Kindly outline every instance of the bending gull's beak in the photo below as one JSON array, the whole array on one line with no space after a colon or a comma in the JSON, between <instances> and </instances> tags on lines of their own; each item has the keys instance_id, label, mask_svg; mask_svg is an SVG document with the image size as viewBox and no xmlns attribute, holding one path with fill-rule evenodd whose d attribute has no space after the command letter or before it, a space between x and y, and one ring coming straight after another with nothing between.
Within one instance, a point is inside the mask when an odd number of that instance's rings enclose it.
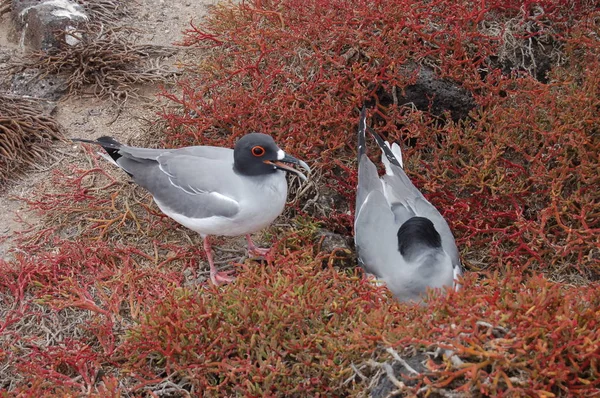
<instances>
[{"instance_id":1,"label":"bending gull's beak","mask_svg":"<svg viewBox=\"0 0 600 398\"><path fill-rule=\"evenodd\" d=\"M272 165L277 168L292 172L298 175L303 181L307 181L307 178L302 172L287 165L284 163L288 163L298 165L305 169L310 174L311 169L305 162L285 153L280 150L279 153L284 155L282 156L278 156L278 160L274 161L269 160L265 160L264 163Z\"/></svg>"}]
</instances>

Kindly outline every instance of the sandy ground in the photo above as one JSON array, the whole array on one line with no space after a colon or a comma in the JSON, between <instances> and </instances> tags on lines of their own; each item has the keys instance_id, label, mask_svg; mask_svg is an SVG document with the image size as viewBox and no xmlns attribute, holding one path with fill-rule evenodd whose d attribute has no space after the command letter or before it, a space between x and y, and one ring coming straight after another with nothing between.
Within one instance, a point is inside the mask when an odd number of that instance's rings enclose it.
<instances>
[{"instance_id":1,"label":"sandy ground","mask_svg":"<svg viewBox=\"0 0 600 398\"><path fill-rule=\"evenodd\" d=\"M140 140L153 121L157 119L156 113L160 108L161 100L155 96L159 89L155 86L141 87L140 99L130 99L121 110L111 101L92 98L73 98L57 102L53 115L62 126L67 137L95 138L102 135L111 135L126 143L135 143ZM182 38L182 31L189 27L190 20L198 23L206 13L210 5L216 4L218 0L141 0L131 6L132 14L123 21L124 25L136 27L139 31L137 43L171 46ZM74 145L56 144L55 148L61 155L60 160L40 171L31 171L8 189L0 193L0 258L4 258L11 246L11 236L15 233L38 223L38 216L34 213L26 211L26 204L18 198L28 198L35 192L42 192L46 189L53 169L84 161L80 148ZM18 43L18 35L8 13L0 17L0 62L21 52ZM175 65L179 57L190 57L189 52L182 51L164 62Z\"/></svg>"}]
</instances>

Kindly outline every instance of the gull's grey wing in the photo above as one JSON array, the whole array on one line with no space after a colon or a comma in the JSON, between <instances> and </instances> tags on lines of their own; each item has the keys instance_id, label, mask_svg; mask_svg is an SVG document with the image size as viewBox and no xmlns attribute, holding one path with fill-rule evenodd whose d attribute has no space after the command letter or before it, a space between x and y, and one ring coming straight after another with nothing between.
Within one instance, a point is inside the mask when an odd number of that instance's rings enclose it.
<instances>
[{"instance_id":1,"label":"gull's grey wing","mask_svg":"<svg viewBox=\"0 0 600 398\"><path fill-rule=\"evenodd\" d=\"M233 159L233 151L228 148L209 146L196 146L173 149L157 149L134 147L124 145L120 145L117 149L120 156L133 160L157 160L159 156L169 153L176 155L188 155L206 159L223 160Z\"/></svg>"},{"instance_id":2,"label":"gull's grey wing","mask_svg":"<svg viewBox=\"0 0 600 398\"><path fill-rule=\"evenodd\" d=\"M387 159L390 163L400 167L402 166L402 159L397 159L389 146L385 142L381 136L372 128L368 125L367 128L376 141L378 145Z\"/></svg>"},{"instance_id":3,"label":"gull's grey wing","mask_svg":"<svg viewBox=\"0 0 600 398\"><path fill-rule=\"evenodd\" d=\"M382 190L382 186L375 166L370 160L366 154L366 139L365 135L366 125L366 109L363 105L360 115L357 141L358 163L358 180L355 210L355 219L357 218L361 207L365 199L370 192L374 190Z\"/></svg>"},{"instance_id":4,"label":"gull's grey wing","mask_svg":"<svg viewBox=\"0 0 600 398\"><path fill-rule=\"evenodd\" d=\"M233 157L222 157L228 153L218 150L218 154L203 147L190 152L189 148L178 150L162 151L155 159L151 159L133 156L134 151L127 148L123 157L117 160L118 164L131 175L134 181L148 190L161 205L175 212L191 218L206 218L214 216L232 217L239 212L237 189L239 176L233 172ZM208 153L208 157L195 156L189 153ZM142 154L135 150L141 156L155 156L155 153L146 152Z\"/></svg>"},{"instance_id":5,"label":"gull's grey wing","mask_svg":"<svg viewBox=\"0 0 600 398\"><path fill-rule=\"evenodd\" d=\"M380 278L388 274L389 267L395 267L402 260L397 248L398 245L396 235L398 228L388 202L385 197L382 184L376 167L366 154L366 109L363 105L360 115L357 140L358 164L358 181L356 197L354 237L359 263L366 271Z\"/></svg>"},{"instance_id":6,"label":"gull's grey wing","mask_svg":"<svg viewBox=\"0 0 600 398\"><path fill-rule=\"evenodd\" d=\"M161 154L166 153L174 150L172 149L155 149L149 148L131 147L123 145L118 149L118 154L122 157L117 160L117 164L123 167L120 162L123 158L132 160L136 161L149 160L156 160Z\"/></svg>"},{"instance_id":7,"label":"gull's grey wing","mask_svg":"<svg viewBox=\"0 0 600 398\"><path fill-rule=\"evenodd\" d=\"M358 217L366 197L373 191L379 191L383 193L383 186L379 177L376 166L371 161L366 154L363 154L358 167L358 182L356 198L355 217Z\"/></svg>"},{"instance_id":8,"label":"gull's grey wing","mask_svg":"<svg viewBox=\"0 0 600 398\"><path fill-rule=\"evenodd\" d=\"M373 190L368 194L356 216L354 232L358 257L361 264L366 271L380 278L393 274L398 267L402 267L402 258L398 250L397 232L399 228L395 223L393 214L386 199L380 190Z\"/></svg>"},{"instance_id":9,"label":"gull's grey wing","mask_svg":"<svg viewBox=\"0 0 600 398\"><path fill-rule=\"evenodd\" d=\"M365 135L366 125L366 108L364 104L360 114L359 123L357 143L358 163L360 163L362 157L366 152L366 139Z\"/></svg>"},{"instance_id":10,"label":"gull's grey wing","mask_svg":"<svg viewBox=\"0 0 600 398\"><path fill-rule=\"evenodd\" d=\"M227 148L207 146L199 146L174 149L157 149L134 147L123 145L111 137L104 136L94 140L76 138L72 140L101 145L108 154L103 156L129 174L135 182L148 190L163 210L168 209L173 212L191 218L206 218L215 216L232 217L239 212L239 177L233 170L233 150Z\"/></svg>"},{"instance_id":11,"label":"gull's grey wing","mask_svg":"<svg viewBox=\"0 0 600 398\"><path fill-rule=\"evenodd\" d=\"M382 177L382 179L386 188L390 187L389 196L386 190L386 195L391 203L396 202L400 202L404 204L410 204L418 198L426 201L427 200L411 181L402 168L393 164L389 165L392 175L387 174Z\"/></svg>"}]
</instances>

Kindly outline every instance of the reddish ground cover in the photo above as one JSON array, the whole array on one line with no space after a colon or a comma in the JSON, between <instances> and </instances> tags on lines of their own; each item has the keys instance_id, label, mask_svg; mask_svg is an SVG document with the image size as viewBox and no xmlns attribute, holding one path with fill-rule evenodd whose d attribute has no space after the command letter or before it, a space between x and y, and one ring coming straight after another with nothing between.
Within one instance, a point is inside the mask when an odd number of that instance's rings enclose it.
<instances>
[{"instance_id":1,"label":"reddish ground cover","mask_svg":"<svg viewBox=\"0 0 600 398\"><path fill-rule=\"evenodd\" d=\"M376 347L392 346L405 358L448 349L455 355L428 359L419 377L405 377L394 387L410 393L443 395L453 390L471 396L591 396L599 392L600 239L599 161L600 139L600 17L592 1L384 1L282 0L216 6L208 20L187 32L184 45L206 47L207 57L190 66L196 77L181 83L182 95L165 93L178 107L165 110L165 142L172 146L196 143L229 144L250 129L272 133L288 152L312 161L322 192L335 199L326 213L306 204L313 198L302 197L292 205L294 220L287 228L273 228L274 253L265 263L246 261L238 266L238 282L220 289L190 284L203 252L152 207L146 195L104 173L101 166L57 176L58 193L31 199L31 206L47 213L49 229L23 234L21 252L14 261L1 262L0 387L26 396L87 394L98 396L187 396L364 396L379 362L391 356ZM331 267L334 257L320 251L316 235L317 225L350 236L356 176L354 144L358 110L365 100L370 104L371 125L391 139L412 145L405 149L407 173L445 215L455 233L467 272L462 291L431 299L422 307L399 305L352 270ZM470 93L476 106L462 121L394 103L417 78L418 66L425 65Z\"/></svg>"}]
</instances>

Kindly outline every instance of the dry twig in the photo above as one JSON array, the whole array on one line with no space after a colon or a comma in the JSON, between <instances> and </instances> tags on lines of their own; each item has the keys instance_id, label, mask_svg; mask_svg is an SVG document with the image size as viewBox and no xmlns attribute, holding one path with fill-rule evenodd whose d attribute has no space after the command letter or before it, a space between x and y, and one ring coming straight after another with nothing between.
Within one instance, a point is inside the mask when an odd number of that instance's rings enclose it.
<instances>
[{"instance_id":1,"label":"dry twig","mask_svg":"<svg viewBox=\"0 0 600 398\"><path fill-rule=\"evenodd\" d=\"M51 141L64 139L60 125L51 117L43 114L34 99L16 98L0 95L0 186L8 182L15 173L25 167L39 167L41 160L53 157L47 150Z\"/></svg>"},{"instance_id":2,"label":"dry twig","mask_svg":"<svg viewBox=\"0 0 600 398\"><path fill-rule=\"evenodd\" d=\"M4 1L0 1L0 16L10 11L11 9L11 4L10 0L6 0Z\"/></svg>"},{"instance_id":3,"label":"dry twig","mask_svg":"<svg viewBox=\"0 0 600 398\"><path fill-rule=\"evenodd\" d=\"M92 20L100 22L107 25L115 25L125 16L129 13L128 1L110 0L95 0L93 1L77 0L79 4L85 8Z\"/></svg>"},{"instance_id":4,"label":"dry twig","mask_svg":"<svg viewBox=\"0 0 600 398\"><path fill-rule=\"evenodd\" d=\"M103 25L88 25L84 29L70 32L70 36L77 38L79 42L74 45L67 44L64 38L58 38L63 44L50 51L33 53L27 58L13 62L13 69L22 70L30 68L40 70L40 78L50 75L65 75L67 95L80 94L87 92L99 97L106 97L123 104L128 98L137 96L136 84L162 82L177 74L178 72L161 64L157 59L174 54L176 50L170 47L134 44L128 39L133 29L123 28L113 28L105 30Z\"/></svg>"}]
</instances>

